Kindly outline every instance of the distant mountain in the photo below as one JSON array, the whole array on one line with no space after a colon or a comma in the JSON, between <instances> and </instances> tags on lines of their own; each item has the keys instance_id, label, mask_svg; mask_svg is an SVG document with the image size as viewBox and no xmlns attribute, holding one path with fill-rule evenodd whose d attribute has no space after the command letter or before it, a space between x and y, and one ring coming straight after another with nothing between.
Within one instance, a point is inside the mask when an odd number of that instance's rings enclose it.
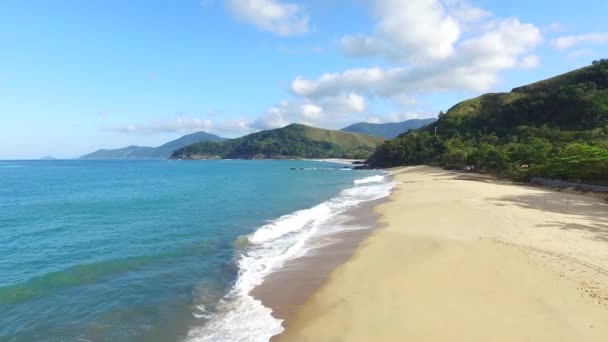
<instances>
[{"instance_id":1,"label":"distant mountain","mask_svg":"<svg viewBox=\"0 0 608 342\"><path fill-rule=\"evenodd\" d=\"M292 124L282 128L258 132L243 137L222 142L202 142L179 149L173 154L172 159L214 159L218 158L239 159L271 159L294 158L368 158L378 145L382 143L383 139L368 135L323 129L297 124Z\"/></svg>"},{"instance_id":2,"label":"distant mountain","mask_svg":"<svg viewBox=\"0 0 608 342\"><path fill-rule=\"evenodd\" d=\"M164 151L151 147L147 147L139 146L132 145L124 148L118 149L101 149L89 154L80 157L80 159L162 159Z\"/></svg>"},{"instance_id":3,"label":"distant mountain","mask_svg":"<svg viewBox=\"0 0 608 342\"><path fill-rule=\"evenodd\" d=\"M101 149L89 154L80 157L80 159L167 159L171 156L173 152L185 146L206 141L219 142L227 139L201 131L199 132L187 135L175 140L166 143L158 147L130 146L119 149Z\"/></svg>"},{"instance_id":4,"label":"distant mountain","mask_svg":"<svg viewBox=\"0 0 608 342\"><path fill-rule=\"evenodd\" d=\"M377 124L361 122L349 126L340 130L345 132L360 133L381 137L386 139L390 139L394 138L400 134L410 130L419 128L432 123L436 121L436 118L430 118L426 119L414 119L401 122Z\"/></svg>"}]
</instances>

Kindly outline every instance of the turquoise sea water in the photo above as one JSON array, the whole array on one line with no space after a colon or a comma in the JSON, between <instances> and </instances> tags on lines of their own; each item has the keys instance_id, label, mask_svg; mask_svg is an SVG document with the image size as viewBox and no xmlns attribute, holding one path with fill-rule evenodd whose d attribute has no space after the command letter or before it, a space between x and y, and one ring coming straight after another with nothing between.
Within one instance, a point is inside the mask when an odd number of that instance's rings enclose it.
<instances>
[{"instance_id":1,"label":"turquoise sea water","mask_svg":"<svg viewBox=\"0 0 608 342\"><path fill-rule=\"evenodd\" d=\"M385 196L388 190L373 171L341 171L342 165L323 162L303 161L0 161L0 341L178 341L186 339L200 341L264 341L280 328L264 307L246 294L284 261L300 253L303 241L320 229L325 218L356 203Z\"/></svg>"}]
</instances>

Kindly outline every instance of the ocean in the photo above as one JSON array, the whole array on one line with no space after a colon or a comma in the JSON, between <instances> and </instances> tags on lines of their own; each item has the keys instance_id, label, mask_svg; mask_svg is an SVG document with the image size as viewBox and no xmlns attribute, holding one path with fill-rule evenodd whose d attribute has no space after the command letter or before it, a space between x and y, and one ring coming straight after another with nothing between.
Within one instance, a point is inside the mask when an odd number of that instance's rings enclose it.
<instances>
[{"instance_id":1,"label":"ocean","mask_svg":"<svg viewBox=\"0 0 608 342\"><path fill-rule=\"evenodd\" d=\"M280 321L272 317L271 310L249 295L250 291L287 261L306 254L308 241L317 234L327 233L325 223L333 217L361 203L389 196L391 185L379 171L347 171L342 164L318 161L251 161L229 160L205 161L0 161L0 341L265 341L282 330Z\"/></svg>"}]
</instances>

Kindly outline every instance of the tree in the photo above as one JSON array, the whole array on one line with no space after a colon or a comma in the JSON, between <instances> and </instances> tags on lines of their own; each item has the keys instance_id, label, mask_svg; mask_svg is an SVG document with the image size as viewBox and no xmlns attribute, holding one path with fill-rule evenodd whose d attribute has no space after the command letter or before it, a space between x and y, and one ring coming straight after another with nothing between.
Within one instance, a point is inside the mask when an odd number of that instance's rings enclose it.
<instances>
[{"instance_id":1,"label":"tree","mask_svg":"<svg viewBox=\"0 0 608 342\"><path fill-rule=\"evenodd\" d=\"M459 138L454 137L447 140L443 143L444 149L443 153L440 159L441 164L446 167L452 169L463 169L466 165L468 155L472 152L472 148L468 146L464 141Z\"/></svg>"}]
</instances>

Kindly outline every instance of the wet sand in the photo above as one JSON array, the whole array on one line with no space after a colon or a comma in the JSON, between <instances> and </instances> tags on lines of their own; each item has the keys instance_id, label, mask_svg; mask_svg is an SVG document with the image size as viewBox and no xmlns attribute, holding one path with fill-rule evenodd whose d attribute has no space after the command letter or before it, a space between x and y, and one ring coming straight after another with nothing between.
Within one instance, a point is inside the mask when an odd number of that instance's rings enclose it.
<instances>
[{"instance_id":1,"label":"wet sand","mask_svg":"<svg viewBox=\"0 0 608 342\"><path fill-rule=\"evenodd\" d=\"M359 245L373 230L379 226L378 219L379 215L372 210L387 199L381 199L361 204L332 220L327 225L341 226L342 231L315 238L309 244L316 247L303 256L289 261L283 267L266 278L263 283L252 291L252 296L262 301L264 305L272 309L274 317L284 320L284 326L289 319L325 281L329 273L349 259Z\"/></svg>"}]
</instances>

